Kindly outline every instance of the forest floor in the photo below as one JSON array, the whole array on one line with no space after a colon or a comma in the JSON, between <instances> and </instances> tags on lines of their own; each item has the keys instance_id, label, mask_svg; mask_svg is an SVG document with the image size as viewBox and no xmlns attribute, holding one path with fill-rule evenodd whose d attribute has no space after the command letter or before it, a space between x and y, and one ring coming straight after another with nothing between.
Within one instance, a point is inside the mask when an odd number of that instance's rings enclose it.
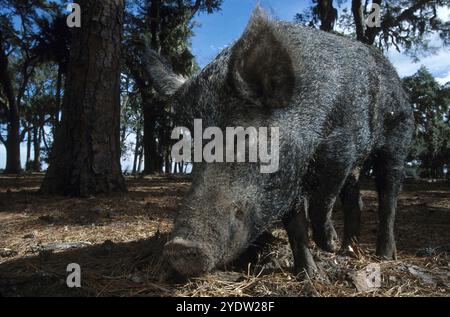
<instances>
[{"instance_id":1,"label":"forest floor","mask_svg":"<svg viewBox=\"0 0 450 317\"><path fill-rule=\"evenodd\" d=\"M91 197L86 199L45 196L37 193L43 175L0 176L0 296L390 296L450 296L450 187L443 182L408 181L400 198L396 227L398 260L381 262L374 255L377 218L377 199L371 182L364 183L363 190L365 207L362 219L362 233L360 243L342 255L327 254L310 245L325 278L299 280L291 274L292 257L284 231L278 227L273 229L270 243L256 253L247 255L240 263L200 278L184 282L168 277L166 267L161 257L163 247L171 230L173 218L190 183L189 179L174 177L152 177L127 180L129 192L125 194ZM81 266L81 288L67 288L67 265L74 262ZM333 216L338 233L342 232L342 213L338 205Z\"/></svg>"}]
</instances>

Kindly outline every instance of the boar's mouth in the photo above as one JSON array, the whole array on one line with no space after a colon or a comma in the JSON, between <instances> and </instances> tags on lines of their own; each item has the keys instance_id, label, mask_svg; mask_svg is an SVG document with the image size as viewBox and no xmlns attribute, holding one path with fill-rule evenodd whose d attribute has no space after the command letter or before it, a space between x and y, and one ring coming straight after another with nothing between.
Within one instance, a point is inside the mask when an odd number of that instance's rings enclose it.
<instances>
[{"instance_id":1,"label":"boar's mouth","mask_svg":"<svg viewBox=\"0 0 450 317\"><path fill-rule=\"evenodd\" d=\"M192 241L177 237L168 242L165 246L164 251L164 256L168 261L172 268L184 277L197 277L209 272L215 267L216 263L210 248L205 244Z\"/></svg>"}]
</instances>

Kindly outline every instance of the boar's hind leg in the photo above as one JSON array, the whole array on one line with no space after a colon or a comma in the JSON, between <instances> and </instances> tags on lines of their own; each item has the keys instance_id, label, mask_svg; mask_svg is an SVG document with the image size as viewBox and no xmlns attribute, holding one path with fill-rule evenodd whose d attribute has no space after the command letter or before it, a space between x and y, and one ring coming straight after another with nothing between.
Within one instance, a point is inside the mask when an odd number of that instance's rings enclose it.
<instances>
[{"instance_id":1,"label":"boar's hind leg","mask_svg":"<svg viewBox=\"0 0 450 317\"><path fill-rule=\"evenodd\" d=\"M403 176L403 159L399 158L397 154L384 151L378 154L375 162L376 170L376 184L378 192L379 212L379 223L377 245L377 255L382 258L387 260L396 259L396 248L394 232L395 213L397 206L397 200L401 187Z\"/></svg>"},{"instance_id":2,"label":"boar's hind leg","mask_svg":"<svg viewBox=\"0 0 450 317\"><path fill-rule=\"evenodd\" d=\"M308 223L306 217L306 212L304 208L301 208L301 211L290 214L284 220L284 225L288 235L294 258L294 270L296 274L306 273L310 278L318 273L318 270L308 246Z\"/></svg>"},{"instance_id":3,"label":"boar's hind leg","mask_svg":"<svg viewBox=\"0 0 450 317\"><path fill-rule=\"evenodd\" d=\"M360 231L361 213L363 206L363 204L360 193L359 179L360 175L360 168L356 168L348 177L344 186L341 191L340 196L344 213L344 239L342 245L342 250L346 250L353 242L357 242L359 237Z\"/></svg>"},{"instance_id":4,"label":"boar's hind leg","mask_svg":"<svg viewBox=\"0 0 450 317\"><path fill-rule=\"evenodd\" d=\"M388 122L387 130L388 134L386 138L384 146L376 151L375 158L376 185L378 191L379 213L379 222L377 246L377 255L382 258L390 260L396 258L396 247L394 233L395 212L396 212L398 196L401 190L401 187L404 176L404 166L409 150L414 125L412 115L409 113L401 113L397 116L392 118L392 122Z\"/></svg>"}]
</instances>

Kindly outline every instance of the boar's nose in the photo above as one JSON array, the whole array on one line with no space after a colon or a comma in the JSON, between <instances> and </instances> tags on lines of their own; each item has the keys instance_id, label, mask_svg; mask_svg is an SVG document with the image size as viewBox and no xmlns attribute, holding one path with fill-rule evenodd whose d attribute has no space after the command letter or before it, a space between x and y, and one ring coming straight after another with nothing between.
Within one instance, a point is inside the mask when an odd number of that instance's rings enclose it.
<instances>
[{"instance_id":1,"label":"boar's nose","mask_svg":"<svg viewBox=\"0 0 450 317\"><path fill-rule=\"evenodd\" d=\"M164 250L164 254L172 268L176 270L180 274L185 277L196 277L208 272L213 268L214 262L212 257L205 245L184 239L180 238L176 238L166 243Z\"/></svg>"}]
</instances>

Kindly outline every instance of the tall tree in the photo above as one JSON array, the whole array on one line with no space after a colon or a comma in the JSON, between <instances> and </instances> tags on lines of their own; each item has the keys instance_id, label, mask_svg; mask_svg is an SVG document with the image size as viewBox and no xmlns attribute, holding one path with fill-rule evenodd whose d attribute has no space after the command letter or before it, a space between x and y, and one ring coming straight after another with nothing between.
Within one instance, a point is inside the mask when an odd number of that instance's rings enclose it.
<instances>
[{"instance_id":1,"label":"tall tree","mask_svg":"<svg viewBox=\"0 0 450 317\"><path fill-rule=\"evenodd\" d=\"M373 45L384 51L394 48L399 52L405 53L417 61L424 55L436 52L439 48L431 45L431 39L445 47L450 43L450 21L444 21L439 18L439 10L450 6L450 0L374 0L370 1L348 0L326 1L327 7L320 0L312 0L310 6L302 13L297 14L295 18L296 22L313 27L319 27L324 31L334 32L338 29L342 33L368 45ZM423 117L428 117L426 125L431 125L430 129L425 129L424 133L416 131L413 147L412 159L420 162L429 171L429 175L436 175L446 163L445 157L448 157L448 140L450 133L448 123L443 116L434 116L429 118L420 100L424 96L419 96L412 88L411 93L417 97L415 108L416 120L420 121ZM342 11L341 17L335 16L337 28L333 26L330 30L329 12L337 12L336 7L340 7ZM369 160L365 165L363 173L369 175L373 165ZM425 81L426 75L423 69L417 76ZM380 8L377 22L375 18L378 12L374 8ZM408 79L408 85L415 81ZM416 78L414 80L421 81Z\"/></svg>"},{"instance_id":2,"label":"tall tree","mask_svg":"<svg viewBox=\"0 0 450 317\"><path fill-rule=\"evenodd\" d=\"M450 109L450 82L445 85L440 85L426 68L422 67L417 73L412 76L404 78L404 85L410 96L414 112L416 125L414 141L412 145L411 160L419 163L424 172L421 176L432 177L442 177L445 166L450 166L450 122L448 117Z\"/></svg>"},{"instance_id":3,"label":"tall tree","mask_svg":"<svg viewBox=\"0 0 450 317\"><path fill-rule=\"evenodd\" d=\"M57 100L55 89L58 80L55 75L58 71L58 67L51 63L47 63L38 66L33 74L26 89L23 100L24 106L21 120L23 128L21 135L27 135L27 155L26 166L27 170L39 172L41 168L42 149L48 151L50 141L45 131L46 126L53 128L53 119L54 109L56 108ZM30 162L30 156L31 144L33 144L34 158Z\"/></svg>"},{"instance_id":4,"label":"tall tree","mask_svg":"<svg viewBox=\"0 0 450 317\"><path fill-rule=\"evenodd\" d=\"M54 8L55 13L51 18L43 17L37 20L40 30L39 34L36 36L37 44L34 50L35 55L39 57L39 63L51 62L57 65L55 95L56 99L51 114L52 132L53 138L55 138L56 128L59 122L59 116L61 109L61 98L64 85L64 77L66 76L68 67L71 36L70 30L67 24L65 15L61 12L60 8Z\"/></svg>"},{"instance_id":5,"label":"tall tree","mask_svg":"<svg viewBox=\"0 0 450 317\"><path fill-rule=\"evenodd\" d=\"M50 164L41 188L44 193L84 196L126 190L120 164L120 84L121 46L124 5L123 0L80 0L82 27L73 29L73 33L68 76L66 80L66 88L64 97L62 122L57 129L56 137L50 159Z\"/></svg>"},{"instance_id":6,"label":"tall tree","mask_svg":"<svg viewBox=\"0 0 450 317\"><path fill-rule=\"evenodd\" d=\"M220 9L223 0L168 0L164 1L156 0L143 0L134 2L134 6L128 10L127 32L128 38L126 42L127 50L127 67L130 72L141 95L144 126L142 143L144 150L144 174L151 174L170 170L169 150L170 146L168 129L170 131L170 115L167 111L169 107L167 101L153 91L151 82L144 72L140 58L140 51L135 40L145 34L154 50L160 53L168 59L177 73L184 75L190 75L195 69L194 56L190 53L189 40L192 35L193 24L192 19L199 12L206 12L211 13Z\"/></svg>"},{"instance_id":7,"label":"tall tree","mask_svg":"<svg viewBox=\"0 0 450 317\"><path fill-rule=\"evenodd\" d=\"M0 133L0 140L5 146L7 155L5 173L13 173L15 174L20 173L21 169L20 154L20 118L19 109L13 84L13 79L10 73L10 65L6 46L4 33L0 26L0 80L5 98L0 101L0 105L3 111L7 124L7 135L6 140Z\"/></svg>"},{"instance_id":8,"label":"tall tree","mask_svg":"<svg viewBox=\"0 0 450 317\"><path fill-rule=\"evenodd\" d=\"M12 0L0 0L0 110L0 123L7 126L7 136L0 135L0 141L5 145L7 152L6 173L17 173L21 172L20 155L20 144L23 140L25 135L32 127L27 125L21 130L20 122L25 112L24 95L34 71L41 61L37 47L37 39L42 29L40 21L50 21L51 13L58 11L58 7L54 2L43 0L26 1Z\"/></svg>"},{"instance_id":9,"label":"tall tree","mask_svg":"<svg viewBox=\"0 0 450 317\"><path fill-rule=\"evenodd\" d=\"M0 137L0 141L6 146L7 155L5 173L20 173L21 169L20 154L21 133L20 132L20 121L22 101L26 87L35 67L36 59L32 53L33 45L32 39L35 32L33 28L35 25L35 10L43 6L42 1L27 2L11 0L0 0L0 26L0 94L2 101L0 101L0 106L3 110L7 125L7 138Z\"/></svg>"},{"instance_id":10,"label":"tall tree","mask_svg":"<svg viewBox=\"0 0 450 317\"><path fill-rule=\"evenodd\" d=\"M327 31L335 31L335 26L330 27L330 17L336 18L339 30L368 45L375 45L382 49L387 50L393 47L399 51L403 50L415 58L426 52L432 51L436 48L430 45L429 35L436 34L445 46L450 43L450 22L442 21L438 16L439 7L446 7L450 6L450 0L375 0L371 1L353 0L326 1L312 0L312 4L302 13L296 15L295 20L300 23L316 27L319 23L321 29ZM369 10L375 3L380 9L380 25L374 25L365 23L376 12ZM337 16L337 7L343 8L341 16ZM336 12L335 16L329 12Z\"/></svg>"}]
</instances>

